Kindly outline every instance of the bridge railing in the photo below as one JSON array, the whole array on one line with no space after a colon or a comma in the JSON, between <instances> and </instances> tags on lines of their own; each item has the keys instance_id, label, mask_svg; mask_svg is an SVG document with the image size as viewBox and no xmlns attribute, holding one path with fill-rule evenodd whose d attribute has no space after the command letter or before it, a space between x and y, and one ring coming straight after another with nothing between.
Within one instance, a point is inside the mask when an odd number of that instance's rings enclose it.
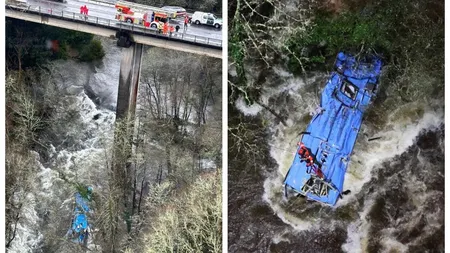
<instances>
[{"instance_id":1,"label":"bridge railing","mask_svg":"<svg viewBox=\"0 0 450 253\"><path fill-rule=\"evenodd\" d=\"M86 15L78 13L39 6L30 5L26 6L6 5L7 8L14 9L25 12L34 13L39 15L44 14L57 18L61 18L67 20L72 20L76 22L81 22L91 24L93 24L104 27L110 27L116 29L127 30L146 35L146 34L163 38L168 38L199 44L209 45L218 47L222 47L222 40L201 36L194 35L186 33L180 33L176 32L165 35L160 33L157 28L146 27L141 25L131 24L110 19L103 18L91 15Z\"/></svg>"}]
</instances>

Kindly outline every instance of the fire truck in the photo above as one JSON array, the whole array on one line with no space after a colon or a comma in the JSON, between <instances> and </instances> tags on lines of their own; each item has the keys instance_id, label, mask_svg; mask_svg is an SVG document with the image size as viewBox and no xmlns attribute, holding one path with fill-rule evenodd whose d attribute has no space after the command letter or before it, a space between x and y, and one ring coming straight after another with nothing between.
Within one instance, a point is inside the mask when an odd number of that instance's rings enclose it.
<instances>
[{"instance_id":1,"label":"fire truck","mask_svg":"<svg viewBox=\"0 0 450 253\"><path fill-rule=\"evenodd\" d=\"M115 5L117 12L114 18L122 22L126 22L132 24L142 25L148 27L157 28L160 32L163 28L164 24L168 22L174 16L176 16L176 11L175 13L169 12L166 10L159 8L144 5L123 1L118 1ZM169 25L169 31L173 32L174 27Z\"/></svg>"}]
</instances>

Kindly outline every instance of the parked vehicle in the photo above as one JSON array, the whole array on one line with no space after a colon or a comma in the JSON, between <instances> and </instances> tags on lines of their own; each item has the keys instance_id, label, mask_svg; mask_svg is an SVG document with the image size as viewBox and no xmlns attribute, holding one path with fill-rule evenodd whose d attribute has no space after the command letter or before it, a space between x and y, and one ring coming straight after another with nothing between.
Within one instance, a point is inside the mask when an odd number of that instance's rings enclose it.
<instances>
[{"instance_id":1,"label":"parked vehicle","mask_svg":"<svg viewBox=\"0 0 450 253\"><path fill-rule=\"evenodd\" d=\"M175 17L173 18L182 17L186 15L186 10L184 8L176 6L163 6L162 9L172 13L175 13Z\"/></svg>"},{"instance_id":2,"label":"parked vehicle","mask_svg":"<svg viewBox=\"0 0 450 253\"><path fill-rule=\"evenodd\" d=\"M193 15L191 19L191 21L193 24L200 25L200 24L205 25L212 26L218 29L222 27L222 19L217 17L213 14L212 13L208 13L196 11Z\"/></svg>"},{"instance_id":3,"label":"parked vehicle","mask_svg":"<svg viewBox=\"0 0 450 253\"><path fill-rule=\"evenodd\" d=\"M161 31L163 28L164 24L170 21L170 16L173 16L175 12L171 11L163 10L162 8L158 8L154 7L141 5L129 2L124 1L120 1L116 3L115 7L117 12L114 19L131 24L144 25L142 26L155 28ZM177 23L175 26L169 26L169 31L181 28Z\"/></svg>"},{"instance_id":4,"label":"parked vehicle","mask_svg":"<svg viewBox=\"0 0 450 253\"><path fill-rule=\"evenodd\" d=\"M22 7L28 7L27 1L25 0L8 0L4 3L7 5L12 5Z\"/></svg>"}]
</instances>

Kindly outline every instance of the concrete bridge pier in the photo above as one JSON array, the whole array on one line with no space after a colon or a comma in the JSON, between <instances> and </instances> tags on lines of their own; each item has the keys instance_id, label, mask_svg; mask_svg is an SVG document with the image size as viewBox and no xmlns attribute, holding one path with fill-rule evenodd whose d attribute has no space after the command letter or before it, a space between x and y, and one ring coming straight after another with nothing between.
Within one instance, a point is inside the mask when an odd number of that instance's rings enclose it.
<instances>
[{"instance_id":1,"label":"concrete bridge pier","mask_svg":"<svg viewBox=\"0 0 450 253\"><path fill-rule=\"evenodd\" d=\"M113 174L113 183L120 194L116 198L116 203L120 203L119 208L120 216L125 218L128 232L131 232L131 218L134 212L133 203L133 187L134 173L131 164L130 158L132 154L132 146L134 127L136 104L139 82L143 52L143 44L132 43L130 47L122 47L122 58L120 68L118 94L116 112L116 117L114 143L114 153L112 170ZM116 248L114 244L112 248Z\"/></svg>"},{"instance_id":2,"label":"concrete bridge pier","mask_svg":"<svg viewBox=\"0 0 450 253\"><path fill-rule=\"evenodd\" d=\"M134 44L127 48L122 48L122 56L120 68L118 94L116 112L116 119L133 119L135 111L136 105L136 101L139 84L139 80L140 76L143 51L143 44L133 43Z\"/></svg>"}]
</instances>

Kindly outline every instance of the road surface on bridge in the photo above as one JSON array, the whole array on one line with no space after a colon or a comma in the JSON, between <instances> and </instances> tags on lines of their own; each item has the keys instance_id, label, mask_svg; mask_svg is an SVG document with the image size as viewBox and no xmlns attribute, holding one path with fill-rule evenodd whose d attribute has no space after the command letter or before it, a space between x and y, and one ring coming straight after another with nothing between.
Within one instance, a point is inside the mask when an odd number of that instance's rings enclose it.
<instances>
[{"instance_id":1,"label":"road surface on bridge","mask_svg":"<svg viewBox=\"0 0 450 253\"><path fill-rule=\"evenodd\" d=\"M66 3L62 3L53 1L41 0L26 0L28 5L36 6L40 6L45 9L51 9L79 13L81 5L86 5L89 10L88 14L94 16L102 18L114 20L116 12L113 4L106 4L101 2L89 1L66 0ZM222 29L218 30L212 27L192 25L190 23L186 33L190 35L205 37L213 39L222 40ZM180 27L179 33L183 33L183 24L184 23L180 22L181 29Z\"/></svg>"}]
</instances>

